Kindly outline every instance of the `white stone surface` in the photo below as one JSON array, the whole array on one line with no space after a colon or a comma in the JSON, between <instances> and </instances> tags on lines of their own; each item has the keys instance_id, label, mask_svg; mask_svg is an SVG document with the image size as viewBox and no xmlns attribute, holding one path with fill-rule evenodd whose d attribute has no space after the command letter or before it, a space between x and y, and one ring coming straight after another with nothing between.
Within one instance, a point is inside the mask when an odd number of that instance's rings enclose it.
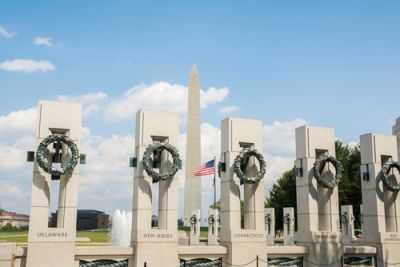
<instances>
[{"instance_id":1,"label":"white stone surface","mask_svg":"<svg viewBox=\"0 0 400 267\"><path fill-rule=\"evenodd\" d=\"M218 245L218 240L217 242L218 237L219 223L219 214L218 209L209 208L209 213L208 218L210 221L210 217L213 216L214 220L214 224L210 224L210 222L208 222L208 245L212 245L213 246Z\"/></svg>"},{"instance_id":2,"label":"white stone surface","mask_svg":"<svg viewBox=\"0 0 400 267\"><path fill-rule=\"evenodd\" d=\"M397 144L398 158L400 158L400 118L399 116L396 120L395 124L392 128L392 134L396 136L397 138Z\"/></svg>"},{"instance_id":3,"label":"white stone surface","mask_svg":"<svg viewBox=\"0 0 400 267\"><path fill-rule=\"evenodd\" d=\"M343 237L343 243L345 244L349 244L356 240L356 238L354 234L354 219L353 206L351 205L342 205L341 208L341 226Z\"/></svg>"},{"instance_id":4,"label":"white stone surface","mask_svg":"<svg viewBox=\"0 0 400 267\"><path fill-rule=\"evenodd\" d=\"M61 261L64 266L73 266L74 262L74 252L76 233L77 202L79 170L79 162L71 174L61 175L59 181L52 181L50 174L44 172L35 162L33 168L33 175L31 201L30 220L28 239L28 244L27 261L26 266L31 267L51 267L59 265ZM51 134L63 134L69 136L77 145L80 149L80 144L82 113L82 108L81 104L49 101L39 101L38 110L36 145L38 145L45 138ZM58 214L57 228L48 228L48 222L51 190L51 183L59 183ZM69 155L63 150L63 163Z\"/></svg>"},{"instance_id":5,"label":"white stone surface","mask_svg":"<svg viewBox=\"0 0 400 267\"><path fill-rule=\"evenodd\" d=\"M168 143L177 148L179 147L178 139L179 135L179 117L177 113L166 112L162 111L145 111L141 110L137 112L136 120L135 153L138 164L134 171L133 196L132 223L132 246L135 251L135 255L134 260L129 262L129 267L142 267L145 263L149 266L179 266L178 253L178 233L177 228L178 212L178 200L179 172L171 179L167 181L159 183L159 212L158 216L161 221L161 227L157 228L151 228L152 206L152 178L148 176L143 167L143 155L146 148L151 144L158 141ZM161 172L165 171L172 162L172 156L162 155L160 170Z\"/></svg>"},{"instance_id":6,"label":"white stone surface","mask_svg":"<svg viewBox=\"0 0 400 267\"><path fill-rule=\"evenodd\" d=\"M284 241L284 245L285 245L289 246L294 245L294 235L295 221L294 208L292 207L287 207L283 208L283 216L284 236L283 234ZM284 222L286 221L287 223Z\"/></svg>"},{"instance_id":7,"label":"white stone surface","mask_svg":"<svg viewBox=\"0 0 400 267\"><path fill-rule=\"evenodd\" d=\"M0 267L8 267L12 266L13 259L15 258L16 250L16 244L14 243L0 243Z\"/></svg>"},{"instance_id":8,"label":"white stone surface","mask_svg":"<svg viewBox=\"0 0 400 267\"><path fill-rule=\"evenodd\" d=\"M257 256L262 260L267 261L266 246L266 240L264 218L264 179L261 179L259 183L251 185L242 185L244 194L244 228L241 227L240 202L240 181L234 172L233 163L236 157L244 147L250 147L262 152L262 122L257 120L250 120L235 118L227 118L221 122L221 157L220 161L226 163L226 171L221 173L221 208L220 212L221 222L220 244L228 248L228 256L223 258L223 266L237 265L249 263L247 266L256 266L255 260ZM256 166L254 160L250 159L247 168L248 171L253 171Z\"/></svg>"},{"instance_id":9,"label":"white stone surface","mask_svg":"<svg viewBox=\"0 0 400 267\"><path fill-rule=\"evenodd\" d=\"M380 178L380 172L385 160L390 159L394 161L398 161L397 141L395 136L391 135L373 134L365 134L360 136L361 162L361 176L365 178L367 173L369 179L362 179L361 185L362 189L363 215L364 221L363 230L364 243L370 245L377 247L377 267L388 266L383 262L390 263L396 263L400 262L400 255L398 252L400 248L400 202L398 194L387 190ZM392 179L400 180L400 176L397 170L393 171Z\"/></svg>"},{"instance_id":10,"label":"white stone surface","mask_svg":"<svg viewBox=\"0 0 400 267\"><path fill-rule=\"evenodd\" d=\"M193 64L189 77L188 94L188 104L187 123L186 146L185 178L184 222L186 226L190 226L189 219L193 210L201 210L201 177L194 176L193 173L201 164L201 149L200 126L200 81L198 72L195 65Z\"/></svg>"},{"instance_id":11,"label":"white stone surface","mask_svg":"<svg viewBox=\"0 0 400 267\"><path fill-rule=\"evenodd\" d=\"M275 242L274 243L275 235L275 209L273 208L266 208L264 209L265 217L265 228L267 241L267 245L269 246L273 246ZM269 223L267 222L268 220L269 222Z\"/></svg>"},{"instance_id":12,"label":"white stone surface","mask_svg":"<svg viewBox=\"0 0 400 267\"><path fill-rule=\"evenodd\" d=\"M192 245L199 245L200 241L200 226L201 222L200 215L200 210L193 210L191 215L190 218L190 229L189 244ZM194 222L193 224L192 219L193 217Z\"/></svg>"},{"instance_id":13,"label":"white stone surface","mask_svg":"<svg viewBox=\"0 0 400 267\"><path fill-rule=\"evenodd\" d=\"M319 265L341 266L341 258L343 254L342 238L340 230L338 192L338 187L331 189L326 189L319 185L314 177L313 165L317 157L325 153L335 157L335 139L334 130L330 128L326 128L309 126L303 126L296 129L296 168L302 168L304 175L296 177L297 207L298 233L297 244L307 246L309 253L306 259L309 262ZM329 163L324 166L323 175L334 175L334 167ZM306 267L313 265L306 263Z\"/></svg>"}]
</instances>

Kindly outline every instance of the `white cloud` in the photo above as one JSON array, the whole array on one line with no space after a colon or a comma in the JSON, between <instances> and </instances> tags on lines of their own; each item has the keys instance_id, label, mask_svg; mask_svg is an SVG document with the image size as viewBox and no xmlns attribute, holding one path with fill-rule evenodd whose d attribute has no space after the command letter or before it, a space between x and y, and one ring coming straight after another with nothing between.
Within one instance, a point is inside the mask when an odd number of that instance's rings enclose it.
<instances>
[{"instance_id":1,"label":"white cloud","mask_svg":"<svg viewBox=\"0 0 400 267\"><path fill-rule=\"evenodd\" d=\"M26 195L19 187L14 185L10 185L9 183L4 183L0 189L0 195L2 195L15 198L20 199Z\"/></svg>"},{"instance_id":2,"label":"white cloud","mask_svg":"<svg viewBox=\"0 0 400 267\"><path fill-rule=\"evenodd\" d=\"M54 45L53 40L51 38L47 37L36 37L33 42L33 44L38 45L36 46L40 46L53 47Z\"/></svg>"},{"instance_id":3,"label":"white cloud","mask_svg":"<svg viewBox=\"0 0 400 267\"><path fill-rule=\"evenodd\" d=\"M221 108L219 111L219 112L224 113L231 113L239 110L239 107L235 106L228 106Z\"/></svg>"},{"instance_id":4,"label":"white cloud","mask_svg":"<svg viewBox=\"0 0 400 267\"><path fill-rule=\"evenodd\" d=\"M284 122L276 121L269 125L267 124L263 126L263 137L264 149L266 153L274 155L280 155L294 157L295 151L295 128L305 125L306 121L299 119L295 119L293 120Z\"/></svg>"},{"instance_id":5,"label":"white cloud","mask_svg":"<svg viewBox=\"0 0 400 267\"><path fill-rule=\"evenodd\" d=\"M16 34L15 32L11 32L7 31L4 27L0 26L0 35L1 35L6 38L8 39L12 39Z\"/></svg>"},{"instance_id":6,"label":"white cloud","mask_svg":"<svg viewBox=\"0 0 400 267\"><path fill-rule=\"evenodd\" d=\"M108 97L106 93L100 92L94 92L96 93L91 93L78 96L58 96L57 100L65 102L77 102L82 103L83 107L83 114L84 118L87 118L96 113L100 113L102 105L104 105L105 101Z\"/></svg>"},{"instance_id":7,"label":"white cloud","mask_svg":"<svg viewBox=\"0 0 400 267\"><path fill-rule=\"evenodd\" d=\"M201 99L200 104L201 108L206 108L210 105L217 104L215 103L221 102L228 96L229 92L229 90L225 87L221 88L217 88L211 87L205 92L201 90L200 95Z\"/></svg>"},{"instance_id":8,"label":"white cloud","mask_svg":"<svg viewBox=\"0 0 400 267\"><path fill-rule=\"evenodd\" d=\"M185 116L187 108L187 87L180 85L161 81L151 84L153 85L144 85L136 86L125 92L123 96L110 102L105 111L105 118L113 120L118 120L131 119L135 117L135 113L140 109L154 109L177 112L183 117ZM226 88L216 88L212 87L205 91L201 90L201 98L200 103L202 108L206 108L211 105L223 101L230 91Z\"/></svg>"},{"instance_id":9,"label":"white cloud","mask_svg":"<svg viewBox=\"0 0 400 267\"><path fill-rule=\"evenodd\" d=\"M25 151L20 148L19 148L18 144L14 144L13 146L9 146L1 145L0 143L0 169L3 171L10 171L17 170L22 167L24 166L26 158L26 151Z\"/></svg>"},{"instance_id":10,"label":"white cloud","mask_svg":"<svg viewBox=\"0 0 400 267\"><path fill-rule=\"evenodd\" d=\"M36 118L37 115L36 108L29 108L29 109L14 111L0 117L0 137L4 140L3 142L7 140L11 140L15 141L16 136L20 137L28 135L33 135L34 133Z\"/></svg>"},{"instance_id":11,"label":"white cloud","mask_svg":"<svg viewBox=\"0 0 400 267\"><path fill-rule=\"evenodd\" d=\"M203 163L207 161L212 160L215 156L218 160L220 156L220 147L221 133L220 129L208 123L202 123L201 126L201 149L202 153L201 158Z\"/></svg>"},{"instance_id":12,"label":"white cloud","mask_svg":"<svg viewBox=\"0 0 400 267\"><path fill-rule=\"evenodd\" d=\"M81 144L81 151L86 154L86 165L81 167L81 174L82 178L81 181L83 186L90 185L104 185L116 182L129 182L132 178L132 172L129 168L129 158L133 156L134 150L134 137L130 135L120 136L122 135L112 135L111 137L105 138L94 139L88 130L84 130L87 132L83 136Z\"/></svg>"},{"instance_id":13,"label":"white cloud","mask_svg":"<svg viewBox=\"0 0 400 267\"><path fill-rule=\"evenodd\" d=\"M1 62L0 63L0 69L7 71L20 72L25 72L29 73L38 72L46 72L50 71L55 70L55 65L49 61L47 60L38 60L38 61L27 59L15 59L13 60L8 60Z\"/></svg>"}]
</instances>

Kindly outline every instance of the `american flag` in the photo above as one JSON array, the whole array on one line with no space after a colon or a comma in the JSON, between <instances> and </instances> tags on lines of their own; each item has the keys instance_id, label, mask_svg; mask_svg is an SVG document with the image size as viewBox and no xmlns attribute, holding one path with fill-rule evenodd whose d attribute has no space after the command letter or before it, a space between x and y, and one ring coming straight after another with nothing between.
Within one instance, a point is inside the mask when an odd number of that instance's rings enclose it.
<instances>
[{"instance_id":1,"label":"american flag","mask_svg":"<svg viewBox=\"0 0 400 267\"><path fill-rule=\"evenodd\" d=\"M196 176L201 176L213 174L215 173L214 162L214 160L211 160L202 165L194 171L193 175Z\"/></svg>"}]
</instances>

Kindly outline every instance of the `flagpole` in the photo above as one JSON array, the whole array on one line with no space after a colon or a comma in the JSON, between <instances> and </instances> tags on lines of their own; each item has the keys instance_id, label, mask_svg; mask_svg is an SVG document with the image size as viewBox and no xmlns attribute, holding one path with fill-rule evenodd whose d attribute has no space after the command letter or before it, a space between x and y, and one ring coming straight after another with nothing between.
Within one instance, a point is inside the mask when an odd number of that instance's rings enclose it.
<instances>
[{"instance_id":1,"label":"flagpole","mask_svg":"<svg viewBox=\"0 0 400 267\"><path fill-rule=\"evenodd\" d=\"M214 187L214 207L212 208L216 209L216 165L217 167L216 162L216 158L214 155L214 179L213 183Z\"/></svg>"}]
</instances>

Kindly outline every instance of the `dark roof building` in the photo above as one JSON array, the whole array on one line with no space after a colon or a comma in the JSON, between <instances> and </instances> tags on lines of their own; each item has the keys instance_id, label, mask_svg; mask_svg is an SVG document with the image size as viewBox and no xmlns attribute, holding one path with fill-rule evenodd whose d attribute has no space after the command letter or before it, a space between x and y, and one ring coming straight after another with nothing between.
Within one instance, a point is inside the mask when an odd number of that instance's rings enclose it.
<instances>
[{"instance_id":1,"label":"dark roof building","mask_svg":"<svg viewBox=\"0 0 400 267\"><path fill-rule=\"evenodd\" d=\"M83 210L77 210L77 230L87 230L108 229L109 227L109 215L102 211L81 209ZM56 213L52 213L50 225L55 228L57 224L57 211Z\"/></svg>"}]
</instances>

